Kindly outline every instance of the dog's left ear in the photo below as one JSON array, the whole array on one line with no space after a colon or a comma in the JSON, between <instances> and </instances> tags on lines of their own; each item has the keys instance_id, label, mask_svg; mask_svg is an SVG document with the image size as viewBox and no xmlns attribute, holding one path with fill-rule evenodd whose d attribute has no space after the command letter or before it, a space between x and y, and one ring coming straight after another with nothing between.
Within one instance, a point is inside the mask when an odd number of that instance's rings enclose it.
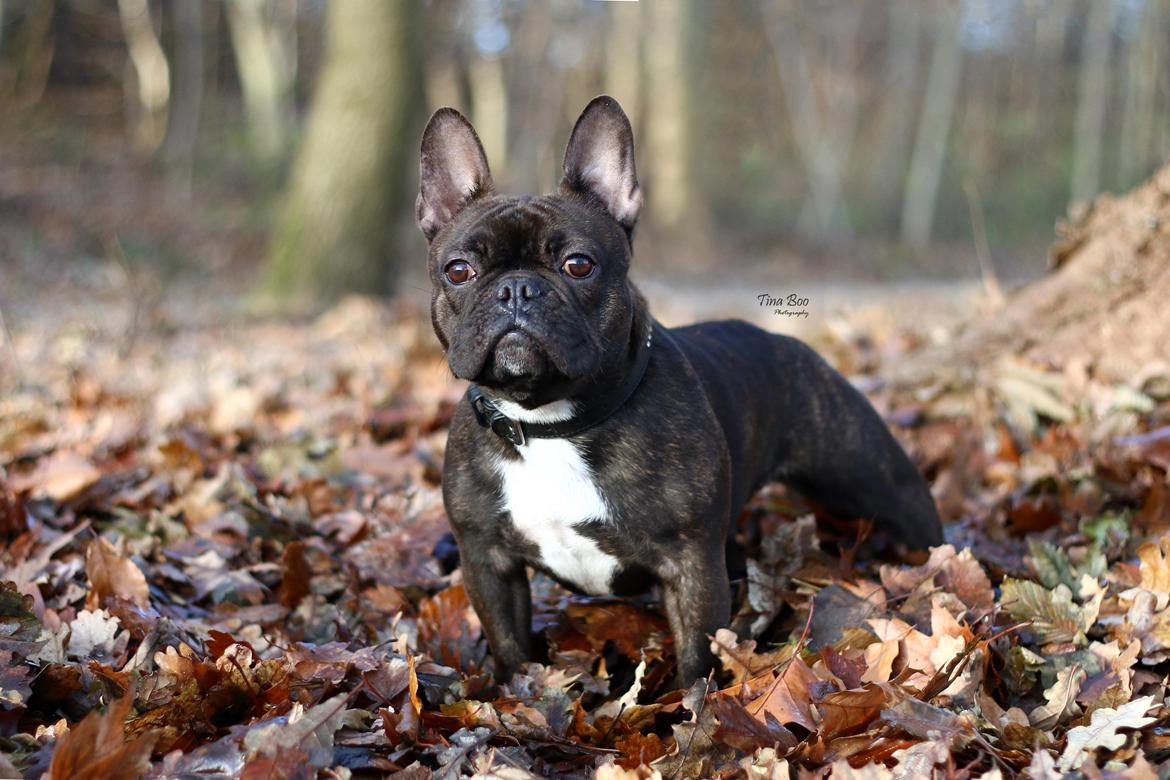
<instances>
[{"instance_id":1,"label":"dog's left ear","mask_svg":"<svg viewBox=\"0 0 1170 780\"><path fill-rule=\"evenodd\" d=\"M628 118L616 100L606 94L592 99L577 121L567 146L564 162L564 177L560 186L562 192L584 194L597 199L613 218L629 232L633 230L643 203L643 196L637 181L634 157L633 132Z\"/></svg>"}]
</instances>

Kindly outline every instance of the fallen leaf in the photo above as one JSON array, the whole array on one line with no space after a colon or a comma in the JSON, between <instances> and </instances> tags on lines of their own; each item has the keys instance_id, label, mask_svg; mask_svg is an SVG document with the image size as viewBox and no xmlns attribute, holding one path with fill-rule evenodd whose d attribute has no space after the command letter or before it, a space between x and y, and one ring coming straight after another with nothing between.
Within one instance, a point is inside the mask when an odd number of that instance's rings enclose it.
<instances>
[{"instance_id":1,"label":"fallen leaf","mask_svg":"<svg viewBox=\"0 0 1170 780\"><path fill-rule=\"evenodd\" d=\"M607 643L612 642L618 651L633 661L640 661L644 657L649 660L661 658L663 640L668 631L666 621L657 614L628 603L607 600L583 603L575 601L568 605L564 613L597 650L602 650Z\"/></svg>"},{"instance_id":2,"label":"fallen leaf","mask_svg":"<svg viewBox=\"0 0 1170 780\"><path fill-rule=\"evenodd\" d=\"M868 763L863 766L854 768L847 760L838 760L831 765L831 779L836 780L889 780L895 776L889 769L880 764Z\"/></svg>"},{"instance_id":3,"label":"fallen leaf","mask_svg":"<svg viewBox=\"0 0 1170 780\"><path fill-rule=\"evenodd\" d=\"M249 730L243 739L249 758L260 756L278 756L287 751L302 751L309 766L320 768L331 766L333 759L335 734L345 721L348 696L341 694L307 709L299 703L294 704L290 714L259 725Z\"/></svg>"},{"instance_id":4,"label":"fallen leaf","mask_svg":"<svg viewBox=\"0 0 1170 780\"><path fill-rule=\"evenodd\" d=\"M652 770L645 774L634 771L637 767L649 764L667 754L669 746L655 733L643 734L636 731L614 740L614 747L621 753L616 760L616 768L607 774L603 770L612 765L604 765L598 768L594 780L606 777L619 778L628 778L632 780L639 778L662 777L658 771Z\"/></svg>"},{"instance_id":5,"label":"fallen leaf","mask_svg":"<svg viewBox=\"0 0 1170 780\"><path fill-rule=\"evenodd\" d=\"M104 606L104 600L110 597L117 597L131 602L141 608L146 609L150 607L149 588L143 571L119 549L101 537L96 537L86 549L85 568L90 587L86 600L87 609L93 610Z\"/></svg>"},{"instance_id":6,"label":"fallen leaf","mask_svg":"<svg viewBox=\"0 0 1170 780\"><path fill-rule=\"evenodd\" d=\"M119 649L125 647L128 637L124 632L119 636L119 619L110 616L105 610L83 610L69 625L70 631L67 649L68 656L80 659L92 658L111 659Z\"/></svg>"},{"instance_id":7,"label":"fallen leaf","mask_svg":"<svg viewBox=\"0 0 1170 780\"><path fill-rule=\"evenodd\" d=\"M809 647L816 650L838 642L847 629L864 623L866 619L874 616L879 607L872 602L835 583L822 588L813 599L814 607L810 626Z\"/></svg>"},{"instance_id":8,"label":"fallen leaf","mask_svg":"<svg viewBox=\"0 0 1170 780\"><path fill-rule=\"evenodd\" d=\"M286 545L282 554L280 566L282 575L281 582L276 592L277 597L282 605L291 608L296 607L304 597L310 594L310 581L312 572L305 555L305 544L298 540L293 540Z\"/></svg>"},{"instance_id":9,"label":"fallen leaf","mask_svg":"<svg viewBox=\"0 0 1170 780\"><path fill-rule=\"evenodd\" d=\"M902 597L918 591L932 592L942 590L952 593L971 610L981 611L990 609L994 603L994 594L989 577L969 549L956 550L955 546L947 544L932 549L929 560L920 567L902 568L887 565L881 566L881 582L893 598Z\"/></svg>"},{"instance_id":10,"label":"fallen leaf","mask_svg":"<svg viewBox=\"0 0 1170 780\"><path fill-rule=\"evenodd\" d=\"M419 644L434 658L444 664L456 668L477 669L484 659L478 619L472 609L463 585L454 585L421 602L419 606Z\"/></svg>"},{"instance_id":11,"label":"fallen leaf","mask_svg":"<svg viewBox=\"0 0 1170 780\"><path fill-rule=\"evenodd\" d=\"M731 761L736 754L732 748L713 739L719 727L713 709L709 704L707 681L700 680L695 682L683 697L683 705L691 714L690 720L672 726L676 750L652 762L652 768L662 773L664 777L693 778L713 777L713 767Z\"/></svg>"},{"instance_id":12,"label":"fallen leaf","mask_svg":"<svg viewBox=\"0 0 1170 780\"><path fill-rule=\"evenodd\" d=\"M795 747L799 741L792 733L772 719L768 723L752 715L739 701L732 697L715 695L710 698L708 705L719 725L713 736L715 740L731 746L749 754L761 748L780 746L786 751Z\"/></svg>"},{"instance_id":13,"label":"fallen leaf","mask_svg":"<svg viewBox=\"0 0 1170 780\"><path fill-rule=\"evenodd\" d=\"M949 746L954 746L957 737L971 732L971 725L961 716L950 711L913 698L905 698L893 707L881 712L881 719L899 727L911 735L922 739L940 741Z\"/></svg>"},{"instance_id":14,"label":"fallen leaf","mask_svg":"<svg viewBox=\"0 0 1170 780\"><path fill-rule=\"evenodd\" d=\"M1060 723L1070 720L1080 715L1081 711L1076 699L1087 674L1079 664L1073 664L1058 671L1055 682L1044 693L1046 703L1034 709L1029 715L1030 725L1043 730L1050 730Z\"/></svg>"},{"instance_id":15,"label":"fallen leaf","mask_svg":"<svg viewBox=\"0 0 1170 780\"><path fill-rule=\"evenodd\" d=\"M1056 762L1051 753L1043 749L1037 749L1033 754L1031 762L1028 768L1028 775L1033 780L1063 780L1064 775L1056 769Z\"/></svg>"},{"instance_id":16,"label":"fallen leaf","mask_svg":"<svg viewBox=\"0 0 1170 780\"><path fill-rule=\"evenodd\" d=\"M104 713L92 711L76 726L70 729L55 747L49 769L50 780L77 780L81 778L101 778L105 780L135 780L150 771L150 756L156 737L151 734L144 734L132 740L125 740L124 724L131 705L131 696L126 696L113 702Z\"/></svg>"},{"instance_id":17,"label":"fallen leaf","mask_svg":"<svg viewBox=\"0 0 1170 780\"><path fill-rule=\"evenodd\" d=\"M819 728L822 739L828 741L835 737L862 731L877 717L887 702L887 693L876 684L871 683L858 690L835 691L825 695L817 702L816 707L820 714Z\"/></svg>"},{"instance_id":18,"label":"fallen leaf","mask_svg":"<svg viewBox=\"0 0 1170 780\"><path fill-rule=\"evenodd\" d=\"M260 754L246 760L239 774L239 780L312 780L317 774L308 754L296 746L269 753Z\"/></svg>"},{"instance_id":19,"label":"fallen leaf","mask_svg":"<svg viewBox=\"0 0 1170 780\"><path fill-rule=\"evenodd\" d=\"M799 655L794 655L790 661L781 669L764 694L748 704L747 708L758 720L765 721L765 717L770 715L781 725L795 723L811 731L815 730L816 726L809 707L811 696L808 688L818 679Z\"/></svg>"},{"instance_id":20,"label":"fallen leaf","mask_svg":"<svg viewBox=\"0 0 1170 780\"><path fill-rule=\"evenodd\" d=\"M1037 634L1043 643L1066 643L1083 644L1087 642L1085 633L1096 620L1103 596L1103 592L1082 606L1073 603L1071 590L1065 584L1049 590L1035 582L1006 578L1002 585L1002 604L1009 614L1017 620L1032 622L1028 629Z\"/></svg>"},{"instance_id":21,"label":"fallen leaf","mask_svg":"<svg viewBox=\"0 0 1170 780\"><path fill-rule=\"evenodd\" d=\"M1152 592L1170 594L1170 538L1164 537L1157 543L1149 542L1140 546L1137 551L1137 555L1140 560L1141 587Z\"/></svg>"},{"instance_id":22,"label":"fallen leaf","mask_svg":"<svg viewBox=\"0 0 1170 780\"><path fill-rule=\"evenodd\" d=\"M1118 733L1118 729L1139 729L1154 722L1158 719L1144 714L1154 706L1153 696L1143 696L1117 708L1104 708L1093 711L1088 725L1075 727L1069 730L1065 749L1061 755L1059 765L1061 769L1067 771L1079 768L1092 752L1100 748L1115 750L1125 742L1126 735Z\"/></svg>"},{"instance_id":23,"label":"fallen leaf","mask_svg":"<svg viewBox=\"0 0 1170 780\"><path fill-rule=\"evenodd\" d=\"M88 460L73 450L63 449L57 451L47 459L41 461L32 473L14 480L12 485L16 492L31 492L35 495L47 497L59 503L67 501L95 483L101 476L101 472Z\"/></svg>"},{"instance_id":24,"label":"fallen leaf","mask_svg":"<svg viewBox=\"0 0 1170 780\"><path fill-rule=\"evenodd\" d=\"M3 480L0 480L0 538L6 537L11 538L23 533L28 529L27 515L22 502Z\"/></svg>"},{"instance_id":25,"label":"fallen leaf","mask_svg":"<svg viewBox=\"0 0 1170 780\"><path fill-rule=\"evenodd\" d=\"M778 755L774 748L767 747L758 750L752 755L741 760L739 765L744 771L748 780L789 780L791 775L788 761Z\"/></svg>"},{"instance_id":26,"label":"fallen leaf","mask_svg":"<svg viewBox=\"0 0 1170 780\"><path fill-rule=\"evenodd\" d=\"M897 780L908 780L920 778L930 778L934 776L934 767L947 761L950 755L947 745L940 741L925 741L897 751L893 755L898 762L893 771L893 777Z\"/></svg>"},{"instance_id":27,"label":"fallen leaf","mask_svg":"<svg viewBox=\"0 0 1170 780\"><path fill-rule=\"evenodd\" d=\"M28 667L15 661L12 652L0 649L0 708L9 709L16 706L24 706L32 692L30 685L32 681Z\"/></svg>"},{"instance_id":28,"label":"fallen leaf","mask_svg":"<svg viewBox=\"0 0 1170 780\"><path fill-rule=\"evenodd\" d=\"M14 582L8 581L0 583L0 642L17 642L26 643L38 640L43 627L40 620L32 610L34 600L32 596L20 592Z\"/></svg>"},{"instance_id":29,"label":"fallen leaf","mask_svg":"<svg viewBox=\"0 0 1170 780\"><path fill-rule=\"evenodd\" d=\"M433 777L443 780L452 780L463 777L463 770L471 753L486 743L491 738L492 730L483 726L473 729L461 729L450 736L445 746L437 746L435 752L440 767Z\"/></svg>"}]
</instances>

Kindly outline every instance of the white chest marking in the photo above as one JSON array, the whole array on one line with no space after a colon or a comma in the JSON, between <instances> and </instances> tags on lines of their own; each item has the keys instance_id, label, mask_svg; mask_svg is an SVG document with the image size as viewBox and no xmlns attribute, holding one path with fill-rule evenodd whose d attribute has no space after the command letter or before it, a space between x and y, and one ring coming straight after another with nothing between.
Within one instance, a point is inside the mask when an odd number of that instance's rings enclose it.
<instances>
[{"instance_id":1,"label":"white chest marking","mask_svg":"<svg viewBox=\"0 0 1170 780\"><path fill-rule=\"evenodd\" d=\"M592 473L577 447L566 439L533 439L518 449L521 458L513 460L501 460L497 466L502 479L503 509L510 513L513 526L538 547L541 561L560 577L593 594L609 593L611 579L618 567L617 559L601 550L595 541L579 533L576 526L589 522L605 523L610 517L610 512L594 481Z\"/></svg>"}]
</instances>

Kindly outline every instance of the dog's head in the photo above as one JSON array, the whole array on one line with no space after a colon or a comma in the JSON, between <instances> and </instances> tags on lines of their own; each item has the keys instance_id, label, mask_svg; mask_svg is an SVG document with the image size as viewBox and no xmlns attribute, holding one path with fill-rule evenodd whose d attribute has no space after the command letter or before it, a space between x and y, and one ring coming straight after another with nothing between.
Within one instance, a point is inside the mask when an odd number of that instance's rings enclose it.
<instances>
[{"instance_id":1,"label":"dog's head","mask_svg":"<svg viewBox=\"0 0 1170 780\"><path fill-rule=\"evenodd\" d=\"M631 236L643 201L635 173L632 129L617 101L602 95L587 105L572 131L564 159L564 175L557 194L509 198L495 194L483 147L470 123L455 109L441 108L430 119L422 138L417 221L429 243L429 271L432 283L431 319L454 375L494 390L500 396L532 407L566 397L606 368L605 356L628 345L633 307L627 273L631 256Z\"/></svg>"}]
</instances>

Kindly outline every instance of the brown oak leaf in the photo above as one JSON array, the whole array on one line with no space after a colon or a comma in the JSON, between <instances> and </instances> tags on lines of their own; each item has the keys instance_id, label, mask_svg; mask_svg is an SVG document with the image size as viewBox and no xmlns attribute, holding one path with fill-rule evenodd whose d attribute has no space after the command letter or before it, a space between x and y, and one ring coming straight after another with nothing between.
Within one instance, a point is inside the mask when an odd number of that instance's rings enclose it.
<instances>
[{"instance_id":1,"label":"brown oak leaf","mask_svg":"<svg viewBox=\"0 0 1170 780\"><path fill-rule=\"evenodd\" d=\"M49 770L49 780L75 780L79 778L102 778L106 780L135 780L150 770L150 754L156 738L155 734L144 734L129 741L125 740L124 724L131 705L131 696L125 696L112 703L105 713L92 711L62 738L54 750Z\"/></svg>"}]
</instances>

